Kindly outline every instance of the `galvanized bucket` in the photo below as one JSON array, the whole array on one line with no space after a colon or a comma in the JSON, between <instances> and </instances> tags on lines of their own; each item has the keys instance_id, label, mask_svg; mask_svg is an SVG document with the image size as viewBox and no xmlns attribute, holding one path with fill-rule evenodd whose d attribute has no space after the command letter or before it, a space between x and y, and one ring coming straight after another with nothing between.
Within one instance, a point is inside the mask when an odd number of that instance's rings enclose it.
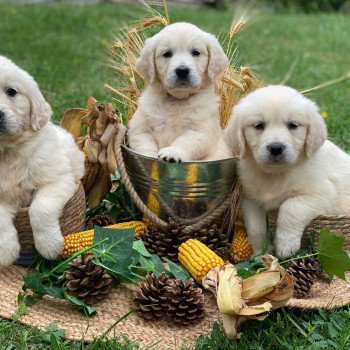
<instances>
[{"instance_id":1,"label":"galvanized bucket","mask_svg":"<svg viewBox=\"0 0 350 350\"><path fill-rule=\"evenodd\" d=\"M210 161L201 161L177 163L169 163L153 158L142 155L123 145L122 152L127 172L134 188L137 193L147 207L162 220L167 221L169 217L180 219L185 223L190 224L195 223L215 210L225 201L232 191L237 179L236 171L238 157L220 160Z\"/></svg>"}]
</instances>

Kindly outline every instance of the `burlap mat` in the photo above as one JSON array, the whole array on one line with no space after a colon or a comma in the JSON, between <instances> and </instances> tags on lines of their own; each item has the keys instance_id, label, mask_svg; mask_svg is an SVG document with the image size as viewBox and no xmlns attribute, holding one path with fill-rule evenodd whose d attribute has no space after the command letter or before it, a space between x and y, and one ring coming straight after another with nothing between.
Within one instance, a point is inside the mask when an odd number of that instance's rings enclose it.
<instances>
[{"instance_id":1,"label":"burlap mat","mask_svg":"<svg viewBox=\"0 0 350 350\"><path fill-rule=\"evenodd\" d=\"M92 341L94 337L101 336L113 323L124 315L130 310L132 297L131 297L134 286L124 286L113 289L108 299L96 305L97 315L91 318L86 317L67 301L58 300L48 297L28 308L29 314L23 316L18 320L24 324L44 328L50 323L54 323L66 331L67 338L74 340L79 340L83 338L87 341ZM215 322L221 319L213 295L205 292L206 316L201 322L193 326L178 326L168 321L146 321L134 314L119 324L109 333L108 338L125 335L130 339L139 342L143 347L157 342L155 349L179 349L182 344L192 348L197 337L201 335L209 335ZM350 272L346 273L348 283L336 278L329 284L322 282L315 282L307 299L297 299L293 298L288 302L287 307L307 309L340 307L350 303ZM9 318L17 311L17 296L22 286L22 276L26 274L26 269L12 266L0 269L0 317Z\"/></svg>"},{"instance_id":2,"label":"burlap mat","mask_svg":"<svg viewBox=\"0 0 350 350\"><path fill-rule=\"evenodd\" d=\"M329 284L318 279L313 285L311 289L309 294L304 298L300 299L294 298L290 299L287 305L288 307L306 309L324 308L329 309L340 307L350 304L350 270L345 274L347 281L344 281L336 277L335 276L330 284Z\"/></svg>"},{"instance_id":3,"label":"burlap mat","mask_svg":"<svg viewBox=\"0 0 350 350\"><path fill-rule=\"evenodd\" d=\"M87 341L92 341L94 337L101 336L112 324L129 311L132 306L132 291L135 286L124 286L113 289L109 297L104 301L95 306L98 315L91 318L86 317L67 301L63 300L58 300L48 297L28 308L29 314L21 317L19 321L24 324L44 328L50 323L54 323L66 331L67 338L74 340L79 340L83 338ZM148 322L133 314L115 327L108 336L109 338L117 336L126 335L129 339L139 342L142 347L155 343L160 343L151 348L160 350L171 349L179 349L182 344L192 348L197 337L201 335L209 335L215 322L220 319L219 312L216 306L216 301L211 293L205 292L206 316L201 322L193 326L180 326L165 320ZM12 266L0 268L0 317L9 318L17 311L17 296L23 284L22 276L26 274L26 269Z\"/></svg>"}]
</instances>

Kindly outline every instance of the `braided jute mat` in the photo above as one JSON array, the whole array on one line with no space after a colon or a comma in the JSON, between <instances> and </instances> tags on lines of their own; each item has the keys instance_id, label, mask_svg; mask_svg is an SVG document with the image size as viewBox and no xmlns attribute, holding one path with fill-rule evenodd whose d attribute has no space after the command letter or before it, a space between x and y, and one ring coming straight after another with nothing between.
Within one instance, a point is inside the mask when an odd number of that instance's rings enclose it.
<instances>
[{"instance_id":1,"label":"braided jute mat","mask_svg":"<svg viewBox=\"0 0 350 350\"><path fill-rule=\"evenodd\" d=\"M91 318L86 317L67 301L54 299L50 297L46 297L34 305L28 308L29 313L18 320L24 324L44 328L50 323L54 323L66 331L66 337L74 341L83 339L88 342L101 335L116 321L128 312L132 306L132 294L134 286L125 285L113 289L108 298L95 306L98 315ZM202 321L193 326L178 326L166 320L152 321L145 321L134 313L119 324L108 334L108 338L125 335L131 340L139 342L141 346L145 346L156 343L152 349L169 350L178 349L183 345L189 347L193 346L197 337L201 335L209 335L215 322L221 320L220 315L213 295L205 292L206 316ZM319 281L314 284L308 297L304 299L293 298L288 302L287 307L306 309L340 307L350 303L350 272L346 272L347 282L334 278L331 284ZM28 271L24 268L12 266L0 268L0 317L9 319L17 310L17 296L23 284L22 276Z\"/></svg>"},{"instance_id":2,"label":"braided jute mat","mask_svg":"<svg viewBox=\"0 0 350 350\"><path fill-rule=\"evenodd\" d=\"M97 312L95 316L90 318L86 317L67 301L54 299L50 297L46 297L33 306L28 307L29 314L20 317L19 322L44 329L49 323L55 323L60 328L65 330L67 338L74 340L84 340L89 342L103 334L111 325L132 309L132 293L135 287L128 285L124 285L113 289L108 298L94 306ZM179 326L166 320L146 321L137 315L132 314L120 323L108 334L108 338L125 335L131 340L139 342L141 346L157 343L152 349L166 350L178 349L183 345L190 347L194 345L196 338L201 335L210 335L214 322L221 320L214 296L210 292L205 292L205 318L193 326ZM22 276L26 274L27 270L16 266L0 267L0 317L9 319L17 310L17 296L23 284Z\"/></svg>"}]
</instances>

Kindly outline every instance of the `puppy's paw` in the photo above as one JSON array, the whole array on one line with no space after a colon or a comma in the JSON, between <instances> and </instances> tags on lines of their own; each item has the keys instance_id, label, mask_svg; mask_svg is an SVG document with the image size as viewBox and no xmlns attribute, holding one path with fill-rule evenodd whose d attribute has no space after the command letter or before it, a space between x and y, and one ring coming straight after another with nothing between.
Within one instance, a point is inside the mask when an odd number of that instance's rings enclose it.
<instances>
[{"instance_id":1,"label":"puppy's paw","mask_svg":"<svg viewBox=\"0 0 350 350\"><path fill-rule=\"evenodd\" d=\"M59 228L55 229L50 229L43 231L37 231L33 232L35 246L40 255L49 260L53 260L57 258L62 251L64 243L64 239Z\"/></svg>"},{"instance_id":2,"label":"puppy's paw","mask_svg":"<svg viewBox=\"0 0 350 350\"><path fill-rule=\"evenodd\" d=\"M4 266L11 265L19 256L20 251L20 247L17 236L17 232L13 230L10 235L9 232L4 233L0 232L0 266Z\"/></svg>"},{"instance_id":3,"label":"puppy's paw","mask_svg":"<svg viewBox=\"0 0 350 350\"><path fill-rule=\"evenodd\" d=\"M166 147L161 149L158 153L158 158L162 160L166 161L170 163L175 163L173 162L179 163L187 160L186 154L181 149L174 147L169 146L171 147Z\"/></svg>"},{"instance_id":4,"label":"puppy's paw","mask_svg":"<svg viewBox=\"0 0 350 350\"><path fill-rule=\"evenodd\" d=\"M289 236L285 237L281 237L277 235L274 242L274 250L277 257L285 259L293 256L299 251L301 246L301 242L300 239L294 238L293 239Z\"/></svg>"}]
</instances>

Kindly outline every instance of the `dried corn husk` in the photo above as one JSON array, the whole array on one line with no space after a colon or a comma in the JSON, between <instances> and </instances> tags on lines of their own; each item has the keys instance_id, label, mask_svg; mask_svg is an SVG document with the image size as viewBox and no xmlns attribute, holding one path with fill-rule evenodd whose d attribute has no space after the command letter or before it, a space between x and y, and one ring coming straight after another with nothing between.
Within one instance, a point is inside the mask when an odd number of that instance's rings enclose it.
<instances>
[{"instance_id":1,"label":"dried corn husk","mask_svg":"<svg viewBox=\"0 0 350 350\"><path fill-rule=\"evenodd\" d=\"M216 294L218 306L223 318L223 324L227 337L231 339L239 338L238 328L240 324L246 320L251 319L264 320L267 316L267 312L284 304L289 300L293 292L293 280L283 267L278 264L278 259L270 255L265 255L263 259L266 270L244 280L239 279L236 267L231 264L226 264L220 269L211 270L203 280L203 286Z\"/></svg>"},{"instance_id":2,"label":"dried corn husk","mask_svg":"<svg viewBox=\"0 0 350 350\"><path fill-rule=\"evenodd\" d=\"M87 109L82 109L74 108L67 111L64 116L61 122L61 126L72 133L77 143L85 155L86 170L86 174L82 181L83 183L88 207L93 207L99 204L111 188L110 173L114 174L116 170L116 162L113 150L113 142L120 120L119 116L111 104L102 105L92 97L89 97L87 103ZM84 136L83 128L87 128Z\"/></svg>"}]
</instances>

